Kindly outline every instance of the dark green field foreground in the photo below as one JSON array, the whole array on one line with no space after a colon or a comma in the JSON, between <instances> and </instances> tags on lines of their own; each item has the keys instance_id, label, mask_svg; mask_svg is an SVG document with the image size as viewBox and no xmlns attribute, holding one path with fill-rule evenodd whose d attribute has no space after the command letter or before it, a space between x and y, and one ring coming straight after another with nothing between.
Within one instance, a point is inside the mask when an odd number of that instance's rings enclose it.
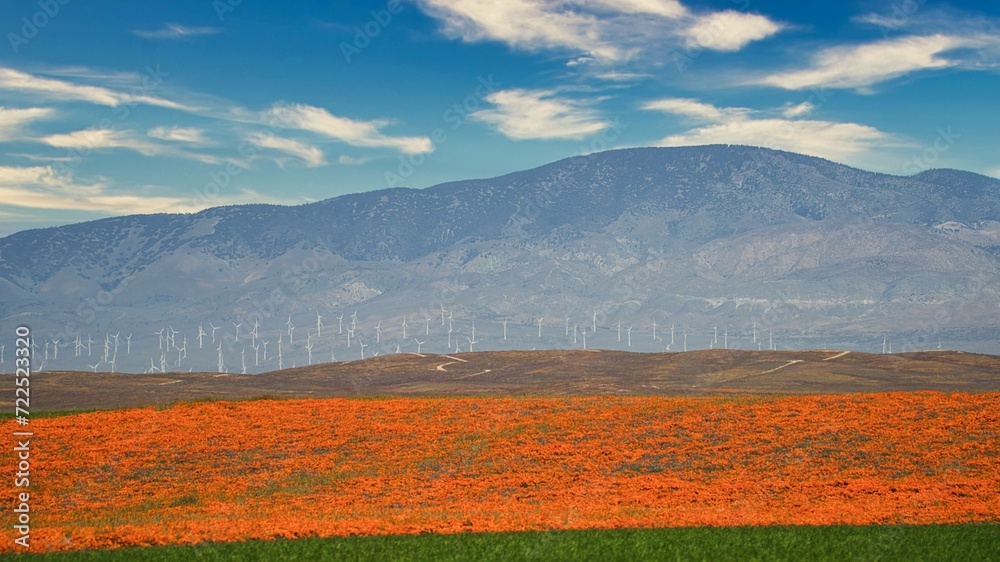
<instances>
[{"instance_id":1,"label":"dark green field foreground","mask_svg":"<svg viewBox=\"0 0 1000 562\"><path fill-rule=\"evenodd\" d=\"M782 560L839 561L843 560L976 561L1000 560L1000 524L973 524L969 525L907 526L762 527L641 529L483 534L425 535L286 540L209 544L187 547L164 547L18 556L18 560L99 561L222 560L244 561L299 560L346 560L359 561L408 560L717 560Z\"/></svg>"}]
</instances>

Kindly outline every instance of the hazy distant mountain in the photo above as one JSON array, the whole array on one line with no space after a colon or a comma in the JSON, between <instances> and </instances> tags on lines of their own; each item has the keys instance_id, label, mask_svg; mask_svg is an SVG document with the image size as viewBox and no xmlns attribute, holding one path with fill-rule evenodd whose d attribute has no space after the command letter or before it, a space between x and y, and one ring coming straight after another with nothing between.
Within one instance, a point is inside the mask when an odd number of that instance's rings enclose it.
<instances>
[{"instance_id":1,"label":"hazy distant mountain","mask_svg":"<svg viewBox=\"0 0 1000 562\"><path fill-rule=\"evenodd\" d=\"M885 332L913 347L936 347L939 339L952 346L998 352L1000 335L1000 180L954 170L930 170L909 178L870 173L817 158L739 145L618 150L573 158L491 179L452 182L421 190L394 189L355 194L295 207L252 205L213 208L196 214L129 216L19 233L0 239L0 315L5 330L23 321L67 339L79 332L99 333L137 330L149 347L149 331L164 325L182 326L190 340L199 322L226 326L223 332L234 332L232 321L282 334L290 313L302 339L308 326L330 355L347 342L321 340L315 333L315 311L324 315L325 335L341 331L336 316L358 310L358 336L395 350L405 313L413 334L424 335L433 316L436 340L443 337L440 307L454 312L455 329L466 340L476 319L485 347L546 344L573 347L564 324L593 327L595 311L599 327L590 344L618 348L617 321L634 326L635 345L662 350L666 344L651 339L652 322L686 331L697 346L722 345L723 329L743 348L755 322L759 332L772 331L788 346L845 345L880 347ZM508 342L498 341L499 320L505 317L519 330ZM549 339L532 341L538 316Z\"/></svg>"}]
</instances>

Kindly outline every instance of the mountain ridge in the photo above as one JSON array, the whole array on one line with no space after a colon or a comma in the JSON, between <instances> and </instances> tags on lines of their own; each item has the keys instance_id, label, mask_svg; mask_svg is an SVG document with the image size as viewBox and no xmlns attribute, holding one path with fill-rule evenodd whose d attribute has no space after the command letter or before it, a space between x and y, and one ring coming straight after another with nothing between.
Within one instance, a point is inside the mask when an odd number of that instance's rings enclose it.
<instances>
[{"instance_id":1,"label":"mountain ridge","mask_svg":"<svg viewBox=\"0 0 1000 562\"><path fill-rule=\"evenodd\" d=\"M0 319L31 318L45 325L108 330L120 314L146 329L163 320L191 322L191 315L246 322L363 306L373 318L397 318L412 312L426 316L438 301L470 318L509 317L526 324L534 316L585 316L584 311L599 311L606 320L622 315L644 325L671 317L699 328L725 320L743 328L748 320L802 334L829 334L847 342L868 338L894 324L932 326L914 330L924 341L948 333L981 341L998 333L1000 270L1000 180L956 170L928 170L909 177L868 172L812 156L745 146L710 145L698 147L622 149L567 158L528 170L484 179L449 182L423 189L395 188L352 194L296 206L254 204L217 207L192 214L134 215L16 233L0 239ZM95 301L83 319L76 302Z\"/></svg>"}]
</instances>

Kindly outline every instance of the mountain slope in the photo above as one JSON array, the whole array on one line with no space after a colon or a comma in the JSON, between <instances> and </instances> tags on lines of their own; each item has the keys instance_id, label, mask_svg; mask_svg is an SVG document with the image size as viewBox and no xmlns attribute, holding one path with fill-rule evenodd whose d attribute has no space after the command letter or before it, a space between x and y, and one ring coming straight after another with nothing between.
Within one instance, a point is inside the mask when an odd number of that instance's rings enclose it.
<instances>
[{"instance_id":1,"label":"mountain slope","mask_svg":"<svg viewBox=\"0 0 1000 562\"><path fill-rule=\"evenodd\" d=\"M180 325L259 321L275 332L286 318L362 308L369 323L412 315L422 322L443 306L467 323L508 317L526 327L539 316L592 325L594 313L607 325L620 317L648 331L652 321L681 323L702 335L712 325L728 325L743 333L753 323L792 334L869 340L887 330L908 330L928 341L942 337L971 344L997 338L1000 273L1000 181L956 170L931 170L909 178L866 172L813 157L753 147L708 146L619 150L578 157L495 178L447 183L422 190L394 189L355 194L297 207L254 205L213 208L196 214L118 217L57 228L20 232L0 240L0 319L28 318L69 337L86 330L148 329L168 321Z\"/></svg>"}]
</instances>

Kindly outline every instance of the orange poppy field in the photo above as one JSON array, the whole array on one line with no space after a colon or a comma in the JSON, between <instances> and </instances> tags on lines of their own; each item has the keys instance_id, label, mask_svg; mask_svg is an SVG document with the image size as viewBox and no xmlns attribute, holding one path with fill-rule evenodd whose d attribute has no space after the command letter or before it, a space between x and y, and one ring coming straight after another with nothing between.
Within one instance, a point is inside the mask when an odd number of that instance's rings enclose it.
<instances>
[{"instance_id":1,"label":"orange poppy field","mask_svg":"<svg viewBox=\"0 0 1000 562\"><path fill-rule=\"evenodd\" d=\"M416 398L219 401L40 418L31 420L31 550L47 551L292 537L638 527L996 522L1000 515L1000 394L919 392L775 397ZM3 549L13 550L14 531L7 525ZM15 489L7 486L2 501L13 506ZM4 463L17 466L10 446ZM6 420L8 436L19 427Z\"/></svg>"}]
</instances>

